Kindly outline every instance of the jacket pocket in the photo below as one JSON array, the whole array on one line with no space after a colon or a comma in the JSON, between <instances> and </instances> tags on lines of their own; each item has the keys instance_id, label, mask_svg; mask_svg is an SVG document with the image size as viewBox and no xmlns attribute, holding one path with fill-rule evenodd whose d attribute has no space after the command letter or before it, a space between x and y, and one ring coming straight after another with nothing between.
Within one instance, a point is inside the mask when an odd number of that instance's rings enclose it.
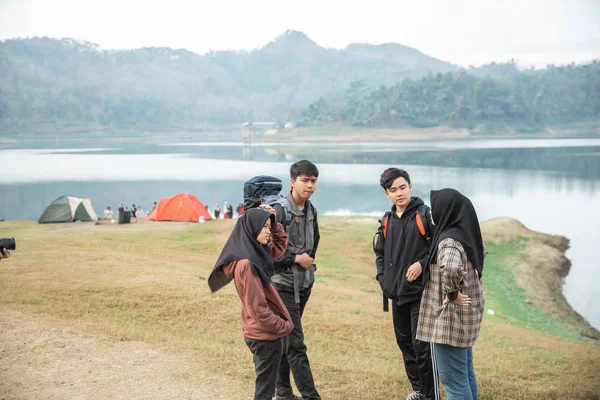
<instances>
[{"instance_id":1,"label":"jacket pocket","mask_svg":"<svg viewBox=\"0 0 600 400\"><path fill-rule=\"evenodd\" d=\"M383 280L383 284L382 289L385 296L391 299L395 299L398 298L401 282L401 269L391 264L384 269Z\"/></svg>"},{"instance_id":2,"label":"jacket pocket","mask_svg":"<svg viewBox=\"0 0 600 400\"><path fill-rule=\"evenodd\" d=\"M293 215L293 218L291 222L287 232L288 236L288 249L295 253L299 253L299 252L303 247L304 241L301 241L300 223L296 221L297 217Z\"/></svg>"},{"instance_id":3,"label":"jacket pocket","mask_svg":"<svg viewBox=\"0 0 600 400\"><path fill-rule=\"evenodd\" d=\"M390 266L384 270L384 278L383 291L386 296L391 299L397 299L402 294L411 294L420 292L423 288L422 275L413 282L409 282L406 277L406 271L400 268L394 266Z\"/></svg>"}]
</instances>

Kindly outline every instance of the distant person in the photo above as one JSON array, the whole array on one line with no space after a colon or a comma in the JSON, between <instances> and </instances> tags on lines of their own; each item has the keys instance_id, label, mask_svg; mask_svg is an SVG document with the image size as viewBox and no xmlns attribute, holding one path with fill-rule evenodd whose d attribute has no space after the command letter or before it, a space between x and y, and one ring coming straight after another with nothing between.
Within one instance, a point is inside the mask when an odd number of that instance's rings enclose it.
<instances>
[{"instance_id":1,"label":"distant person","mask_svg":"<svg viewBox=\"0 0 600 400\"><path fill-rule=\"evenodd\" d=\"M104 217L109 218L113 218L113 213L111 207L107 206L104 211Z\"/></svg>"},{"instance_id":2,"label":"distant person","mask_svg":"<svg viewBox=\"0 0 600 400\"><path fill-rule=\"evenodd\" d=\"M157 204L156 200L153 205L153 207L151 211L154 211L155 207L156 209Z\"/></svg>"},{"instance_id":3,"label":"distant person","mask_svg":"<svg viewBox=\"0 0 600 400\"><path fill-rule=\"evenodd\" d=\"M221 211L221 208L219 204L217 202L214 207L214 211L215 219L219 219Z\"/></svg>"},{"instance_id":4,"label":"distant person","mask_svg":"<svg viewBox=\"0 0 600 400\"><path fill-rule=\"evenodd\" d=\"M215 265L214 269L208 279L208 284L212 292L219 290L233 280L242 305L241 322L244 339L252 354L256 372L254 400L271 400L275 394L275 387L280 360L283 351L281 338L290 333L293 328L292 319L271 280L274 272L273 258L281 255L286 251L287 237L282 225L275 218L275 212L268 204L256 209L250 210L239 218Z\"/></svg>"},{"instance_id":5,"label":"distant person","mask_svg":"<svg viewBox=\"0 0 600 400\"><path fill-rule=\"evenodd\" d=\"M244 207L242 203L238 203L237 207L236 208L236 212L239 218L243 213L244 215Z\"/></svg>"},{"instance_id":6,"label":"distant person","mask_svg":"<svg viewBox=\"0 0 600 400\"><path fill-rule=\"evenodd\" d=\"M294 330L283 339L284 347L284 354L281 359L277 381L276 400L295 400L300 398L294 395L290 380L290 369L303 400L320 400L321 398L316 388L307 353L303 328L301 320L312 291L316 268L314 261L320 238L317 217L317 212L310 199L316 189L319 172L314 164L306 160L301 160L290 166L290 179L291 189L283 201L274 205L278 220L283 221L288 235L288 245L285 254L275 260L275 273L273 281L294 323Z\"/></svg>"},{"instance_id":7,"label":"distant person","mask_svg":"<svg viewBox=\"0 0 600 400\"><path fill-rule=\"evenodd\" d=\"M132 215L132 217L134 217L135 219L137 210L135 203L134 205L133 203L131 211Z\"/></svg>"},{"instance_id":8,"label":"distant person","mask_svg":"<svg viewBox=\"0 0 600 400\"><path fill-rule=\"evenodd\" d=\"M231 205L226 201L224 203L224 218L227 218L232 219L233 217L233 209Z\"/></svg>"},{"instance_id":9,"label":"distant person","mask_svg":"<svg viewBox=\"0 0 600 400\"><path fill-rule=\"evenodd\" d=\"M140 205L137 209L136 214L137 218L143 218L147 215L146 214Z\"/></svg>"},{"instance_id":10,"label":"distant person","mask_svg":"<svg viewBox=\"0 0 600 400\"><path fill-rule=\"evenodd\" d=\"M484 299L481 281L485 252L478 217L471 201L454 189L443 189L431 192L432 220L436 227L427 264L424 290L421 305L417 331L417 340L433 343L434 354L441 381L445 389L449 400L478 400L478 387L473 365L472 347L478 337L484 310Z\"/></svg>"},{"instance_id":11,"label":"distant person","mask_svg":"<svg viewBox=\"0 0 600 400\"><path fill-rule=\"evenodd\" d=\"M11 251L7 249L2 249L2 251L0 251L0 260L5 258L9 258L11 254Z\"/></svg>"},{"instance_id":12,"label":"distant person","mask_svg":"<svg viewBox=\"0 0 600 400\"><path fill-rule=\"evenodd\" d=\"M387 311L388 299L392 299L393 326L397 344L402 354L406 374L414 391L406 396L404 400L439 400L439 394L436 390L437 379L432 360L430 343L416 339L416 335L423 288L422 272L426 268L431 240L430 228L431 210L420 198L411 196L412 184L408 172L398 168L388 168L380 175L380 185L392 204L391 210L385 213L376 235L373 249L376 256L376 278L382 290L384 298L384 311ZM424 227L422 232L419 223Z\"/></svg>"},{"instance_id":13,"label":"distant person","mask_svg":"<svg viewBox=\"0 0 600 400\"><path fill-rule=\"evenodd\" d=\"M124 204L119 204L118 211L125 211L126 208L122 205Z\"/></svg>"}]
</instances>

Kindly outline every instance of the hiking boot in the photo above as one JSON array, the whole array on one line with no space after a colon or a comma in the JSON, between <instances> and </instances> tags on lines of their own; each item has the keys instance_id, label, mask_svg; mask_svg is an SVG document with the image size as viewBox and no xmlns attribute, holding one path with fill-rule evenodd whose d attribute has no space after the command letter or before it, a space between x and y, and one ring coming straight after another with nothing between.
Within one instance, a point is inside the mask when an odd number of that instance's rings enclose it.
<instances>
[{"instance_id":1,"label":"hiking boot","mask_svg":"<svg viewBox=\"0 0 600 400\"><path fill-rule=\"evenodd\" d=\"M404 400L425 400L425 396L420 393L421 392L415 391L405 397Z\"/></svg>"}]
</instances>

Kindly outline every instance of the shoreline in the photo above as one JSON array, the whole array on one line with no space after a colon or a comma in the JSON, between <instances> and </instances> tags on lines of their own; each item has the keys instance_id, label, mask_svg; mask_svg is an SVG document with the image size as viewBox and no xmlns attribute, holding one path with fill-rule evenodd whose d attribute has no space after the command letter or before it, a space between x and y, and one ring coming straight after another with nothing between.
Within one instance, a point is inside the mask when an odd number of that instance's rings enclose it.
<instances>
[{"instance_id":1,"label":"shoreline","mask_svg":"<svg viewBox=\"0 0 600 400\"><path fill-rule=\"evenodd\" d=\"M482 233L485 241L497 244L518 241L523 238L527 241L522 244L522 252L510 257L512 271L518 284L524 291L527 297L527 303L538 308L541 313L545 312L562 319L565 324L571 324L579 330L581 335L596 341L600 340L600 331L595 328L568 303L562 289L564 280L569 274L572 264L565 254L570 246L570 240L564 236L548 234L534 231L529 229L516 219L505 217L496 217L481 223Z\"/></svg>"},{"instance_id":2,"label":"shoreline","mask_svg":"<svg viewBox=\"0 0 600 400\"><path fill-rule=\"evenodd\" d=\"M500 140L523 139L595 138L600 137L600 123L593 121L584 121L556 126L534 126L525 125L513 126L501 123L480 124L472 128L457 128L445 125L424 128L405 126L390 127L378 126L356 126L337 123L287 128L281 128L276 134L267 134L263 132L254 132L251 141L256 143L272 141L291 143L313 141L318 142L324 139L331 143L389 141L456 140L483 140L496 139ZM135 142L141 140L161 141L170 140L186 141L191 140L230 140L236 142L244 142L242 135L242 123L224 126L206 127L196 129L180 129L157 131L138 131L130 129L108 130L99 130L83 128L79 130L67 130L59 128L55 131L33 132L18 134L0 134L0 145L9 145L24 142L36 142L40 143L70 141L74 142L91 140L113 142Z\"/></svg>"},{"instance_id":3,"label":"shoreline","mask_svg":"<svg viewBox=\"0 0 600 400\"><path fill-rule=\"evenodd\" d=\"M258 135L253 137L253 141L262 142L274 140L293 143L295 142L322 141L325 136L328 142L346 142L351 141L356 142L391 141L422 141L453 140L484 140L539 139L594 138L600 137L600 124L574 124L558 127L545 126L521 132L508 125L501 126L493 132L483 132L480 126L474 129L456 128L444 125L427 128L403 127L359 127L341 124L332 124L328 125L285 129L275 135Z\"/></svg>"}]
</instances>

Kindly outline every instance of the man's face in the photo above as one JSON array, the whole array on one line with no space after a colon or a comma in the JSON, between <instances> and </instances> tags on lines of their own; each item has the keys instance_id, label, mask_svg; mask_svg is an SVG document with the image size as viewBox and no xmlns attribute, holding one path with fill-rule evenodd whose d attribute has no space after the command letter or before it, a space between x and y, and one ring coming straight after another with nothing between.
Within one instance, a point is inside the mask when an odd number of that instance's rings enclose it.
<instances>
[{"instance_id":1,"label":"man's face","mask_svg":"<svg viewBox=\"0 0 600 400\"><path fill-rule=\"evenodd\" d=\"M292 189L296 194L296 195L305 200L308 200L312 195L316 189L317 183L317 177L313 176L300 175L295 179L291 179L290 182L293 189Z\"/></svg>"},{"instance_id":2,"label":"man's face","mask_svg":"<svg viewBox=\"0 0 600 400\"><path fill-rule=\"evenodd\" d=\"M386 189L386 194L392 202L397 208L404 209L408 204L410 200L411 194L412 184L409 184L402 176L394 180L390 188Z\"/></svg>"}]
</instances>

